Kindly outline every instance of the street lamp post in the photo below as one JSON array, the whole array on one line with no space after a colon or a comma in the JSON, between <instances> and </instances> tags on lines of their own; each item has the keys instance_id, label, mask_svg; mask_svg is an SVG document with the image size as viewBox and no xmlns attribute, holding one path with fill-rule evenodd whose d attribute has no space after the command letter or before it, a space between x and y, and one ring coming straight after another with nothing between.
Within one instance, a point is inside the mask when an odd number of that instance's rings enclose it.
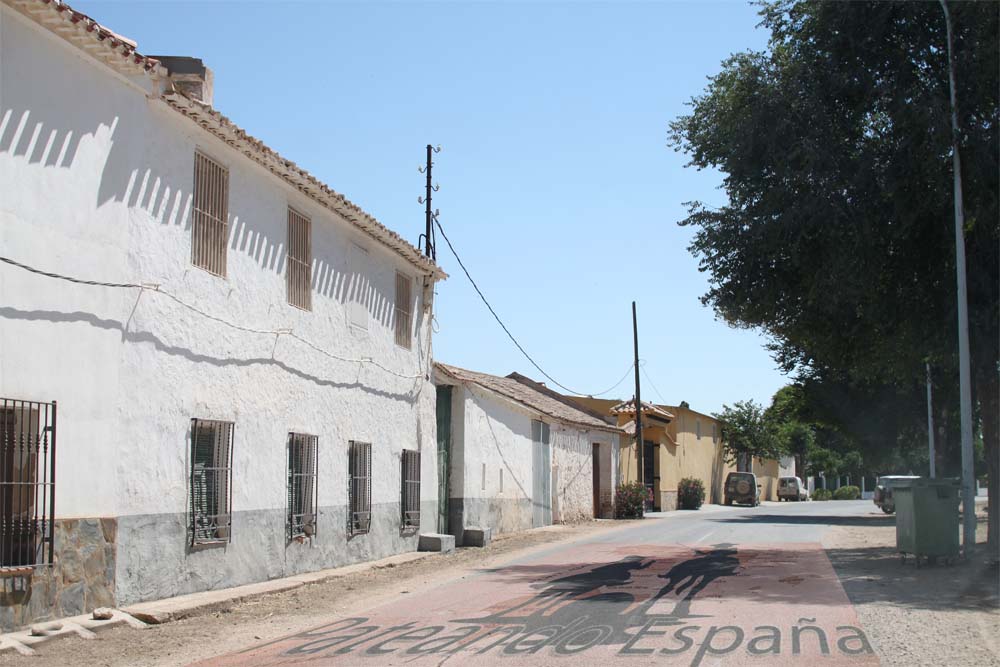
<instances>
[{"instance_id":1,"label":"street lamp post","mask_svg":"<svg viewBox=\"0 0 1000 667\"><path fill-rule=\"evenodd\" d=\"M964 229L964 213L959 146L960 137L956 96L955 64L953 53L953 39L950 13L946 0L940 0L945 19L948 51L948 64L953 153L954 218L956 252L957 296L959 356L961 448L963 523L963 553L967 559L974 551L976 526L975 509L975 486L973 462L971 387Z\"/></svg>"}]
</instances>

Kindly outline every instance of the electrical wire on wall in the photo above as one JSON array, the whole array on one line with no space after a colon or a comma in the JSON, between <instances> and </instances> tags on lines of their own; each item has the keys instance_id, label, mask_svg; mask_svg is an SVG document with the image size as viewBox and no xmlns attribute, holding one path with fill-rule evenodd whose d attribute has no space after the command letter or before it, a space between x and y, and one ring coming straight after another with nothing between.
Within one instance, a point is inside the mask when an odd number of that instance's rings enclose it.
<instances>
[{"instance_id":1,"label":"electrical wire on wall","mask_svg":"<svg viewBox=\"0 0 1000 667\"><path fill-rule=\"evenodd\" d=\"M290 329L260 329L237 324L206 312L170 293L153 283L123 283L88 280L42 270L0 255L1 262L41 276L87 286L98 286L112 288L135 289L164 296L181 306L203 317L239 331L256 334L276 336L276 340L282 336L286 336L332 359L346 363L356 363L362 366L366 364L373 366L388 374L404 379L416 379L425 377L426 373L402 374L387 367L371 357L349 358L338 355L320 347L300 336Z\"/></svg>"}]
</instances>

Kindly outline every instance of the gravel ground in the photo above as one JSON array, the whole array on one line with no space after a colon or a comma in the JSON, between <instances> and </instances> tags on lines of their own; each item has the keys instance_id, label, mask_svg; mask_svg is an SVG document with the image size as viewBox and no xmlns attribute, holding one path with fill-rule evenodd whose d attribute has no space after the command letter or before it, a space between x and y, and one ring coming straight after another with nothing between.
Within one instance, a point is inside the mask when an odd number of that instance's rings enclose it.
<instances>
[{"instance_id":1,"label":"gravel ground","mask_svg":"<svg viewBox=\"0 0 1000 667\"><path fill-rule=\"evenodd\" d=\"M395 566L370 570L239 603L204 614L141 630L122 627L107 629L90 641L73 637L51 641L37 647L35 656L27 657L12 653L0 654L0 665L30 666L67 665L111 667L175 667L213 656L223 654L313 628L354 608L372 606L401 594L414 594L438 581L461 575L462 571L488 567L494 561L535 547L543 548L555 542L632 525L633 521L601 522L563 525L498 537L485 549L468 548Z\"/></svg>"},{"instance_id":2,"label":"gravel ground","mask_svg":"<svg viewBox=\"0 0 1000 667\"><path fill-rule=\"evenodd\" d=\"M985 516L979 521L977 542L983 542L972 562L953 565L923 565L919 570L910 558L904 565L895 549L895 525L892 518L872 515L850 525L834 526L822 541L845 590L854 606L862 625L871 639L883 665L1000 665L1000 571L987 560Z\"/></svg>"}]
</instances>

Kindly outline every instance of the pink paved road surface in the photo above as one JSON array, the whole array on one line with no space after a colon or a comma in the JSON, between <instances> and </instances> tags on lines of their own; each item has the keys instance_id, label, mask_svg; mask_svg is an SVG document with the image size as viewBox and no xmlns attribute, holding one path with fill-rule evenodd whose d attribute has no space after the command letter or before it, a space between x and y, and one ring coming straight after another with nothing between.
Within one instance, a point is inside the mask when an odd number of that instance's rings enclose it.
<instances>
[{"instance_id":1,"label":"pink paved road surface","mask_svg":"<svg viewBox=\"0 0 1000 667\"><path fill-rule=\"evenodd\" d=\"M719 545L707 546L597 544L579 544L535 559L454 582L280 640L200 663L203 667L294 665L439 665L443 662L460 665L605 665L613 660L623 664L731 665L858 665L879 663L825 554L819 544Z\"/></svg>"}]
</instances>

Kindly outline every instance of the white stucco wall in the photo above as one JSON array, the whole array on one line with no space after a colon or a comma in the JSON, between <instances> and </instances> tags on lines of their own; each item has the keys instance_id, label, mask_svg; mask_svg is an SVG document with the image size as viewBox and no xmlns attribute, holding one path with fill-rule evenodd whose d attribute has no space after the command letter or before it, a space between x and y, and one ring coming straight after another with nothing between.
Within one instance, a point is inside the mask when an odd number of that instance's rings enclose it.
<instances>
[{"instance_id":1,"label":"white stucco wall","mask_svg":"<svg viewBox=\"0 0 1000 667\"><path fill-rule=\"evenodd\" d=\"M347 501L347 441L373 442L373 504L398 505L401 449L422 451L422 502L432 509L436 498L434 388L430 381L430 314L424 307L424 280L412 265L158 100L148 98L149 80L130 82L7 7L0 7L0 254L39 268L87 279L156 285L188 306L155 291L75 285L0 264L0 396L59 402L57 516L184 516L188 510L189 430L192 417L235 421L232 510L236 513L285 511L286 434L293 430L319 435L318 487L320 508L342 507ZM283 539L234 527L232 545L210 554L188 554L183 538L154 545L128 543L128 530L120 534L118 579L137 582L145 568L163 567L182 580L169 592L157 586L124 595L136 598L237 583L374 556L401 547L373 535L347 544L344 525L321 530L311 553L297 544L284 553L272 553ZM230 169L228 277L218 278L190 264L193 161L196 148ZM286 304L285 276L286 212L289 204L313 219L313 309L309 313ZM395 271L413 277L414 342L410 351L394 344ZM348 359L372 358L385 367L337 360L290 337L240 330L211 318L258 330L289 330L332 355ZM275 562L256 563L253 549L265 542ZM368 313L366 329L350 324L351 309ZM360 264L349 257L354 243L367 250Z\"/></svg>"},{"instance_id":2,"label":"white stucco wall","mask_svg":"<svg viewBox=\"0 0 1000 667\"><path fill-rule=\"evenodd\" d=\"M617 435L563 424L476 385L455 385L452 401L460 406L453 411L453 451L461 450L459 455L453 455L452 497L461 497L466 511L465 526L487 525L498 533L527 529L532 526L533 472L531 422L538 419L550 425L552 518L555 523L593 519L593 492L592 445L600 444L601 489L609 499L616 484ZM461 483L455 484L455 474L461 474Z\"/></svg>"}]
</instances>

